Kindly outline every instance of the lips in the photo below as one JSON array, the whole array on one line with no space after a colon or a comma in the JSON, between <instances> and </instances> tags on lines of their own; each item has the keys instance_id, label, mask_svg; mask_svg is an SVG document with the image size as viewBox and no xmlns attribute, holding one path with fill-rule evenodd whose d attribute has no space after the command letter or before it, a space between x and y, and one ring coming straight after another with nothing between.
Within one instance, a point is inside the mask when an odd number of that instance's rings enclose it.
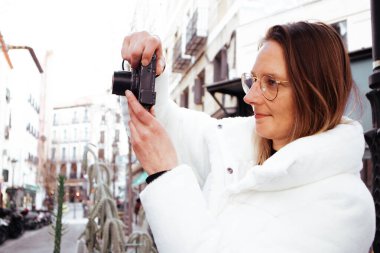
<instances>
[{"instance_id":1,"label":"lips","mask_svg":"<svg viewBox=\"0 0 380 253\"><path fill-rule=\"evenodd\" d=\"M255 118L258 119L264 118L269 116L271 115L261 113L255 112Z\"/></svg>"}]
</instances>

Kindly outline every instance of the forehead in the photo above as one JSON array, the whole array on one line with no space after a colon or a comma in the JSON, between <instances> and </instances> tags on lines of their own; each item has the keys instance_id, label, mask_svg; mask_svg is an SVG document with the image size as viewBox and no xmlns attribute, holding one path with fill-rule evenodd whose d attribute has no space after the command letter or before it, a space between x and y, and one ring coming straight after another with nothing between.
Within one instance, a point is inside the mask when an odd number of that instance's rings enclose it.
<instances>
[{"instance_id":1,"label":"forehead","mask_svg":"<svg viewBox=\"0 0 380 253\"><path fill-rule=\"evenodd\" d=\"M273 41L266 41L260 49L257 56L255 63L252 69L252 73L258 75L270 74L281 77L286 77L286 64L284 55L283 50L277 42Z\"/></svg>"}]
</instances>

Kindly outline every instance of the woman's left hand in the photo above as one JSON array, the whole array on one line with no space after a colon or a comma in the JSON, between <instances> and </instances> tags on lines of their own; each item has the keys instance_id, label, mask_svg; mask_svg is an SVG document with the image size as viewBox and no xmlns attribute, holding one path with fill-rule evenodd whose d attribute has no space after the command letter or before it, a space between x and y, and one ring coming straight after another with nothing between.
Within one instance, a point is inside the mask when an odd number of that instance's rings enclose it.
<instances>
[{"instance_id":1,"label":"woman's left hand","mask_svg":"<svg viewBox=\"0 0 380 253\"><path fill-rule=\"evenodd\" d=\"M177 155L173 145L166 131L161 124L157 121L153 115L153 106L150 113L142 107L133 94L133 93L127 90L126 95L128 102L128 106L131 119L129 123L129 127L131 132L131 141L133 149L137 157L144 169L149 175L161 171L172 169L178 165Z\"/></svg>"}]
</instances>

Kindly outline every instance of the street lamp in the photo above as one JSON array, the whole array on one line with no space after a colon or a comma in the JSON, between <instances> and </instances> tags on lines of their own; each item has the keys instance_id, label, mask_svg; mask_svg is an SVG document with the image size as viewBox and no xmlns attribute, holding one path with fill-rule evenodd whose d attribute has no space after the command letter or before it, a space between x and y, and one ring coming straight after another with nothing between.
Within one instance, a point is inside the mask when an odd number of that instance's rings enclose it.
<instances>
[{"instance_id":1,"label":"street lamp","mask_svg":"<svg viewBox=\"0 0 380 253\"><path fill-rule=\"evenodd\" d=\"M12 167L12 189L14 186L14 171L16 164L18 161L18 160L13 158L11 161Z\"/></svg>"}]
</instances>

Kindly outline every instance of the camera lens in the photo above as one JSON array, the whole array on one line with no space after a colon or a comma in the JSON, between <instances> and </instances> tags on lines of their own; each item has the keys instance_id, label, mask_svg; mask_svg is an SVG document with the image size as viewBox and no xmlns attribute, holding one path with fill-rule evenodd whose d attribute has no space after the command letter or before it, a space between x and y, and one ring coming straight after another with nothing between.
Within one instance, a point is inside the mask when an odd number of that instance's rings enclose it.
<instances>
[{"instance_id":1,"label":"camera lens","mask_svg":"<svg viewBox=\"0 0 380 253\"><path fill-rule=\"evenodd\" d=\"M125 91L128 89L129 90L131 90L132 78L132 73L128 71L118 71L114 73L112 81L112 94L121 95L125 95Z\"/></svg>"}]
</instances>

